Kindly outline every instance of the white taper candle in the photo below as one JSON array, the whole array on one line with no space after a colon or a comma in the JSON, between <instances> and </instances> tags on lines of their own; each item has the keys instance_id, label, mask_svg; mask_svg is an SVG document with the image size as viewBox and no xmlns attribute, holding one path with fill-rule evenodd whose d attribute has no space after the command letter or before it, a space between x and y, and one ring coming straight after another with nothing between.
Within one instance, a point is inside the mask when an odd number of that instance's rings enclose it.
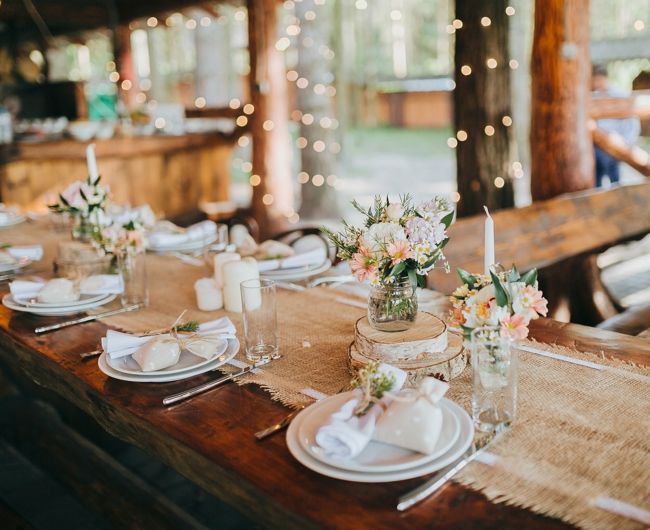
<instances>
[{"instance_id":1,"label":"white taper candle","mask_svg":"<svg viewBox=\"0 0 650 530\"><path fill-rule=\"evenodd\" d=\"M494 223L487 207L483 206L486 213L484 241L484 274L489 275L491 267L495 262L494 237Z\"/></svg>"},{"instance_id":2,"label":"white taper candle","mask_svg":"<svg viewBox=\"0 0 650 530\"><path fill-rule=\"evenodd\" d=\"M90 178L93 182L97 179L99 175L98 171L96 158L95 153L95 144L89 144L86 149L86 153L88 172Z\"/></svg>"}]
</instances>

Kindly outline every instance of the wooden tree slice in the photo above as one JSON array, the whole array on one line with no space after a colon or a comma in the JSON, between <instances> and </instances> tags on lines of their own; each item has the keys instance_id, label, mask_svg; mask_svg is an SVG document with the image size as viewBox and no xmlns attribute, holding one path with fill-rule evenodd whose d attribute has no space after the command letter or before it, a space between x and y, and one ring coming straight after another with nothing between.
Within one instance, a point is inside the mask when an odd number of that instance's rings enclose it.
<instances>
[{"instance_id":1,"label":"wooden tree slice","mask_svg":"<svg viewBox=\"0 0 650 530\"><path fill-rule=\"evenodd\" d=\"M445 350L446 360L436 360L425 356L417 360L388 363L407 372L407 387L417 387L423 377L430 376L445 381L449 381L460 375L467 365L467 353L463 350L463 338L454 334L449 334L449 347ZM365 356L357 350L353 342L349 348L349 370L354 375L361 368L370 362L376 360Z\"/></svg>"},{"instance_id":2,"label":"wooden tree slice","mask_svg":"<svg viewBox=\"0 0 650 530\"><path fill-rule=\"evenodd\" d=\"M429 313L419 312L414 327L402 332L387 332L376 330L370 325L367 316L360 318L355 325L355 346L360 353L367 357L387 362L391 362L417 358L423 354L432 355L440 354L439 360L447 359L444 353L447 347L447 335L446 324L439 318Z\"/></svg>"}]
</instances>

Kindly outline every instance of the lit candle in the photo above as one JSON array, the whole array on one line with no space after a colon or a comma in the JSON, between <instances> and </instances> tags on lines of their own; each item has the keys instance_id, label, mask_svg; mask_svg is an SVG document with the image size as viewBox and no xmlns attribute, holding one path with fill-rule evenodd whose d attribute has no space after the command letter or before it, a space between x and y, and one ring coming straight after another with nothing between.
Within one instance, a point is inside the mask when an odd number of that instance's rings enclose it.
<instances>
[{"instance_id":1,"label":"lit candle","mask_svg":"<svg viewBox=\"0 0 650 530\"><path fill-rule=\"evenodd\" d=\"M242 308L241 290L240 286L243 281L260 278L257 263L253 258L246 258L245 260L228 262L222 266L224 283L223 294L224 306L227 311L242 313Z\"/></svg>"},{"instance_id":2,"label":"lit candle","mask_svg":"<svg viewBox=\"0 0 650 530\"><path fill-rule=\"evenodd\" d=\"M489 275L491 267L495 262L494 239L494 223L486 206L484 207L486 213L485 228L485 232L484 236L485 240L484 249L484 274Z\"/></svg>"},{"instance_id":3,"label":"lit candle","mask_svg":"<svg viewBox=\"0 0 650 530\"><path fill-rule=\"evenodd\" d=\"M95 144L89 144L86 149L86 153L88 172L90 178L93 183L99 176L97 167L97 163L95 153Z\"/></svg>"}]
</instances>

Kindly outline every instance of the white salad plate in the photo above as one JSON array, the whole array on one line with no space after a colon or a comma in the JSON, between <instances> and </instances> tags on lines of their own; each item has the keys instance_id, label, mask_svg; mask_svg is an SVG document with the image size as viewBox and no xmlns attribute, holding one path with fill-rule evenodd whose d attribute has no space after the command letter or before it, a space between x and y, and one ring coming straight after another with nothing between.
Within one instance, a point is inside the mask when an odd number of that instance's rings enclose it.
<instances>
[{"instance_id":1,"label":"white salad plate","mask_svg":"<svg viewBox=\"0 0 650 530\"><path fill-rule=\"evenodd\" d=\"M225 339L218 339L217 348L214 355L208 359L193 354L186 350L182 350L178 361L175 365L153 372L143 372L138 363L133 359L132 355L127 355L116 359L106 358L107 364L113 369L126 374L141 375L162 374L171 375L181 373L187 370L197 369L204 365L212 362L218 357L222 355L228 348L228 341Z\"/></svg>"},{"instance_id":2,"label":"white salad plate","mask_svg":"<svg viewBox=\"0 0 650 530\"><path fill-rule=\"evenodd\" d=\"M34 307L22 304L13 300L11 294L7 294L2 299L2 304L6 307L15 311L25 312L42 316L66 316L86 311L109 303L116 298L116 294L110 294L104 295L99 300L81 305L76 305L72 307Z\"/></svg>"},{"instance_id":3,"label":"white salad plate","mask_svg":"<svg viewBox=\"0 0 650 530\"><path fill-rule=\"evenodd\" d=\"M142 373L141 371L139 375L123 373L112 368L108 363L106 357L106 353L102 353L99 358L98 363L99 369L106 375L112 378L125 381L147 383L160 383L176 381L186 379L211 371L227 363L233 359L239 350L240 346L239 341L235 338L226 340L228 343L226 351L209 362L205 363L198 367L191 368L178 373L170 374L163 371Z\"/></svg>"},{"instance_id":4,"label":"white salad plate","mask_svg":"<svg viewBox=\"0 0 650 530\"><path fill-rule=\"evenodd\" d=\"M110 294L90 295L86 295L82 294L78 300L66 302L48 303L39 302L36 298L17 298L12 296L12 301L16 304L24 306L25 308L60 309L70 309L94 303L110 296Z\"/></svg>"},{"instance_id":5,"label":"white salad plate","mask_svg":"<svg viewBox=\"0 0 650 530\"><path fill-rule=\"evenodd\" d=\"M331 415L341 408L345 402L353 398L353 392L347 392L327 398L312 405L304 416L298 435L302 448L313 457L328 465L350 471L356 471L365 473L374 472L390 472L408 469L426 464L446 453L453 445L460 435L460 423L458 418L450 407L450 401L442 401L440 405L443 417L441 433L434 450L430 455L375 441L371 441L358 456L352 459L339 459L328 457L323 450L316 442L316 434L320 427L328 421Z\"/></svg>"},{"instance_id":6,"label":"white salad plate","mask_svg":"<svg viewBox=\"0 0 650 530\"><path fill-rule=\"evenodd\" d=\"M0 263L0 273L17 272L34 262L28 258L23 258L17 259L11 257L12 261L8 261L4 263Z\"/></svg>"},{"instance_id":7,"label":"white salad plate","mask_svg":"<svg viewBox=\"0 0 650 530\"><path fill-rule=\"evenodd\" d=\"M462 456L472 443L474 433L474 429L472 421L468 414L459 406L451 401L443 399L444 404L458 420L460 427L459 436L446 453L424 464L400 470L383 472L365 472L343 469L326 464L310 455L302 446L299 437L299 433L308 408L301 412L290 424L286 437L288 449L299 462L311 470L328 477L354 482L371 483L378 483L400 481L422 476L435 472L452 463Z\"/></svg>"},{"instance_id":8,"label":"white salad plate","mask_svg":"<svg viewBox=\"0 0 650 530\"><path fill-rule=\"evenodd\" d=\"M0 222L0 228L12 227L22 223L26 220L26 216L21 214L14 214L9 218L11 219L7 219L2 222Z\"/></svg>"},{"instance_id":9,"label":"white salad plate","mask_svg":"<svg viewBox=\"0 0 650 530\"><path fill-rule=\"evenodd\" d=\"M147 250L156 253L183 252L195 251L200 250L214 243L218 238L218 234L213 234L203 239L204 238L189 241L185 243L155 246L149 246Z\"/></svg>"},{"instance_id":10,"label":"white salad plate","mask_svg":"<svg viewBox=\"0 0 650 530\"><path fill-rule=\"evenodd\" d=\"M292 281L304 279L324 273L331 267L331 262L326 259L323 263L293 268L279 269L260 272L260 276L265 279L283 281Z\"/></svg>"}]
</instances>

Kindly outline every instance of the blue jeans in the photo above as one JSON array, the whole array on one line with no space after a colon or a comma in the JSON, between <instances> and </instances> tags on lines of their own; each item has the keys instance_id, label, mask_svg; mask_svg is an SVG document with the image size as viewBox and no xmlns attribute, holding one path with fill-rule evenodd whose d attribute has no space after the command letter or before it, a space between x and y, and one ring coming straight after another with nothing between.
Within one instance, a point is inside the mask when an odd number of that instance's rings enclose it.
<instances>
[{"instance_id":1,"label":"blue jeans","mask_svg":"<svg viewBox=\"0 0 650 530\"><path fill-rule=\"evenodd\" d=\"M610 183L614 184L619 182L620 178L619 165L619 161L597 147L595 147L596 173L596 186L601 188L603 179L606 174L609 177Z\"/></svg>"}]
</instances>

